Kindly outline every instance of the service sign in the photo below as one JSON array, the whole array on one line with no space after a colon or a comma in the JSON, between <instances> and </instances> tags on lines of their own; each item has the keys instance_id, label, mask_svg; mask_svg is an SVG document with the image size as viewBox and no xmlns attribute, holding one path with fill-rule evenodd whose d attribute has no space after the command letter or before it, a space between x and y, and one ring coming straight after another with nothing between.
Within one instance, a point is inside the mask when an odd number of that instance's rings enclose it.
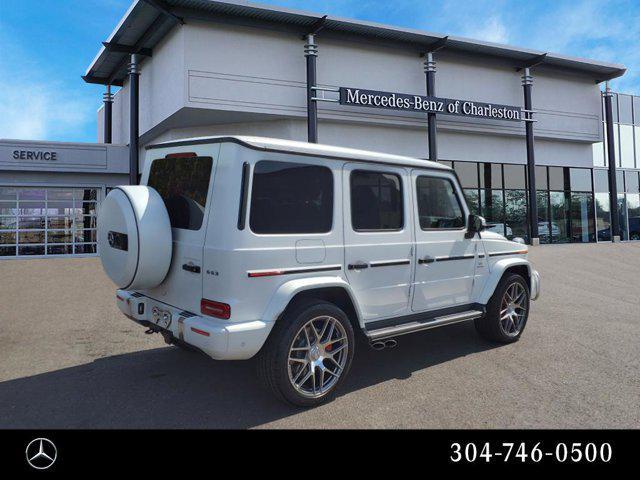
<instances>
[{"instance_id":1,"label":"service sign","mask_svg":"<svg viewBox=\"0 0 640 480\"><path fill-rule=\"evenodd\" d=\"M362 89L358 88L340 87L339 92L340 96L339 103L345 105L373 108L379 108L421 112L428 113L455 115L470 117L512 121L521 121L523 116L521 107L517 107L472 101L424 96Z\"/></svg>"}]
</instances>

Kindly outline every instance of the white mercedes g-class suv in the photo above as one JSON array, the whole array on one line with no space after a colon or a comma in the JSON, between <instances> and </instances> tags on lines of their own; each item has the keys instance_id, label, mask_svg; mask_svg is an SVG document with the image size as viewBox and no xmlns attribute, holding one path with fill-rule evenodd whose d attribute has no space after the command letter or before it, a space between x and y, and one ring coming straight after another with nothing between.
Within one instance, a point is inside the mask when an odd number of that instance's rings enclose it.
<instances>
[{"instance_id":1,"label":"white mercedes g-class suv","mask_svg":"<svg viewBox=\"0 0 640 480\"><path fill-rule=\"evenodd\" d=\"M470 214L454 170L437 162L330 146L255 137L211 137L168 142L147 147L141 185L116 187L107 195L100 209L98 240L103 268L117 286L117 305L124 314L151 332L160 332L168 343L200 351L217 360L246 359L258 355L258 376L282 399L296 405L314 406L332 397L350 369L357 335L378 349L394 345L397 336L473 319L478 332L489 340L506 343L518 340L527 322L530 301L539 296L540 277L527 260L527 247L488 230L483 218Z\"/></svg>"}]
</instances>

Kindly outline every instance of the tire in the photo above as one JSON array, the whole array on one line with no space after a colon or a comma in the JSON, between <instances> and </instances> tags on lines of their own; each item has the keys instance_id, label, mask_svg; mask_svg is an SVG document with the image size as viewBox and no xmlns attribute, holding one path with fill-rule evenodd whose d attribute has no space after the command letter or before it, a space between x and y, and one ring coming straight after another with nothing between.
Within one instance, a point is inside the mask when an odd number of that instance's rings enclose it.
<instances>
[{"instance_id":1,"label":"tire","mask_svg":"<svg viewBox=\"0 0 640 480\"><path fill-rule=\"evenodd\" d=\"M522 334L528 320L530 299L530 292L526 281L521 275L513 273L507 273L500 281L487 305L485 316L475 320L475 328L486 340L502 343L512 343L517 341ZM508 301L513 295L517 301Z\"/></svg>"},{"instance_id":2,"label":"tire","mask_svg":"<svg viewBox=\"0 0 640 480\"><path fill-rule=\"evenodd\" d=\"M348 374L353 359L355 342L354 333L350 320L342 310L333 304L316 300L298 306L278 320L258 356L257 363L258 376L263 384L281 400L292 405L306 407L313 407L329 401L335 396L337 390Z\"/></svg>"}]
</instances>

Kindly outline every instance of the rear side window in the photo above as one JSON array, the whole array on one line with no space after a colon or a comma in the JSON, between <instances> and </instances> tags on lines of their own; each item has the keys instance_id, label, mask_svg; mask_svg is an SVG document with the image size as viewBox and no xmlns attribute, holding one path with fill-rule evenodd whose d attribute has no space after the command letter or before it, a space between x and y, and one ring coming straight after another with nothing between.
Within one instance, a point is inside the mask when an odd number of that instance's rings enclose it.
<instances>
[{"instance_id":1,"label":"rear side window","mask_svg":"<svg viewBox=\"0 0 640 480\"><path fill-rule=\"evenodd\" d=\"M172 227L191 230L199 230L202 225L207 198L212 166L212 157L195 157L163 158L154 160L151 166L148 182L148 186L152 187L158 191L164 202L167 209Z\"/></svg>"},{"instance_id":2,"label":"rear side window","mask_svg":"<svg viewBox=\"0 0 640 480\"><path fill-rule=\"evenodd\" d=\"M333 216L333 175L330 169L322 166L274 161L258 161L254 168L250 213L250 227L253 232L261 234L324 233L331 231Z\"/></svg>"},{"instance_id":3,"label":"rear side window","mask_svg":"<svg viewBox=\"0 0 640 480\"><path fill-rule=\"evenodd\" d=\"M403 226L403 208L401 179L397 174L368 171L353 171L350 177L351 199L351 213L353 229L357 231L400 230Z\"/></svg>"},{"instance_id":4,"label":"rear side window","mask_svg":"<svg viewBox=\"0 0 640 480\"><path fill-rule=\"evenodd\" d=\"M451 181L447 179L424 176L419 176L416 180L417 198L420 227L423 229L456 229L465 227L465 222L462 208Z\"/></svg>"}]
</instances>

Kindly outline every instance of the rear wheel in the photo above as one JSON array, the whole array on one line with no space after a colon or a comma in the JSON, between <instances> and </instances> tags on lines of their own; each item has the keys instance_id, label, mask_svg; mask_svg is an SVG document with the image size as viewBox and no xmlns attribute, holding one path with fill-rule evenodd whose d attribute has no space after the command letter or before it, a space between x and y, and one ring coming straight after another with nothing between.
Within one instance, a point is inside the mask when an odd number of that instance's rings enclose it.
<instances>
[{"instance_id":1,"label":"rear wheel","mask_svg":"<svg viewBox=\"0 0 640 480\"><path fill-rule=\"evenodd\" d=\"M261 380L280 398L290 404L307 407L316 406L331 399L349 371L354 351L354 333L350 321L343 311L331 303L316 301L301 306L279 319L261 352L258 359L258 373Z\"/></svg>"},{"instance_id":2,"label":"rear wheel","mask_svg":"<svg viewBox=\"0 0 640 480\"><path fill-rule=\"evenodd\" d=\"M530 294L528 285L523 277L517 274L507 274L502 278L488 304L485 316L474 321L476 328L481 335L489 340L504 343L512 343L519 339L525 327L528 318Z\"/></svg>"}]
</instances>

